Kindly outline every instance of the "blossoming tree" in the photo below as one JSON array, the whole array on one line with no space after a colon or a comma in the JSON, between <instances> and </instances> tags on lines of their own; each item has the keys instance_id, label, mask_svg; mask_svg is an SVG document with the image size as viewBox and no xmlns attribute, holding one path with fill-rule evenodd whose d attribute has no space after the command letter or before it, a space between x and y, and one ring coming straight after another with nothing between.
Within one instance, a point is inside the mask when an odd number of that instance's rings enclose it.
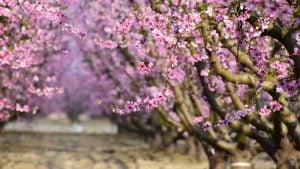
<instances>
[{"instance_id":1,"label":"blossoming tree","mask_svg":"<svg viewBox=\"0 0 300 169\"><path fill-rule=\"evenodd\" d=\"M127 1L132 11L129 15L125 9L126 5L118 6L122 2L116 2L109 6L109 1L104 1L106 8L112 11L117 11L118 16L113 16L100 10L102 16L97 24L105 23L100 29L100 38L94 40L101 47L120 52L126 59L127 63L136 68L136 73L143 74L146 86L155 86L161 91L149 96L141 94L133 100L127 97L128 102L121 108L114 108L115 112L124 115L133 112L143 112L155 108L168 123L181 131L186 131L208 144L232 155L234 160L245 160L252 155L250 150L256 147L251 145L253 140L277 162L278 166L284 168L288 166L298 167L300 139L299 114L299 86L300 66L298 38L299 34L299 9L296 2L280 0L276 1L217 1L213 0L167 1L148 1ZM120 23L114 23L117 19Z\"/></svg>"},{"instance_id":2,"label":"blossoming tree","mask_svg":"<svg viewBox=\"0 0 300 169\"><path fill-rule=\"evenodd\" d=\"M30 112L35 112L35 107L30 104L30 99L37 95L51 95L57 92L62 92L62 89L53 86L51 80L51 73L46 70L41 68L42 65L46 64L47 54L59 52L58 46L55 46L55 43L50 43L53 39L57 31L56 27L58 27L64 15L60 12L59 8L54 6L55 2L48 1L43 3L31 3L27 1L1 0L0 5L0 62L1 66L0 71L1 76L0 111L0 120L1 124L6 121L13 119L20 115Z\"/></svg>"},{"instance_id":3,"label":"blossoming tree","mask_svg":"<svg viewBox=\"0 0 300 169\"><path fill-rule=\"evenodd\" d=\"M181 137L190 136L199 147L204 147L212 163L211 168L225 168L221 165L227 155L234 162L249 161L257 153L263 151L269 154L280 168L299 168L300 132L299 116L300 58L299 2L287 0L172 0L124 0L68 1L68 7L64 15L57 10L58 3L31 3L4 0L1 6L0 14L2 46L1 64L6 66L1 69L2 82L1 83L3 103L1 117L6 114L11 116L13 111L28 111L29 107L19 100L28 100L29 96L22 94L24 99L15 98L13 92L21 92L43 94L57 89L53 88L37 89L38 84L54 69L47 69L47 62L32 62L51 54L64 55L64 50L70 50L66 45L75 43L77 52L71 55L85 58L89 77L99 83L94 94L101 100L101 111L123 126L141 133L159 133L166 136L165 143L171 143ZM39 44L49 45L50 40L60 45L56 50ZM62 30L80 38L67 38L62 35ZM16 17L11 17L20 13L19 9L28 15ZM77 94L76 88L67 92ZM6 53L16 52L13 56ZM12 37L12 28L16 31ZM85 92L84 88L77 93ZM7 100L13 103L8 105Z\"/></svg>"}]
</instances>

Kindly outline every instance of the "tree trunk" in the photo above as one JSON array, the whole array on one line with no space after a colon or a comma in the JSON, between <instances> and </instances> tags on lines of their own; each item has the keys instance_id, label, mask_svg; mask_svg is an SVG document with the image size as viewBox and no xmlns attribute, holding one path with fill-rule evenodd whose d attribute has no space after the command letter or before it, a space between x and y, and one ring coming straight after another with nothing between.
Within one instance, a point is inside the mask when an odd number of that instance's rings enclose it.
<instances>
[{"instance_id":1,"label":"tree trunk","mask_svg":"<svg viewBox=\"0 0 300 169\"><path fill-rule=\"evenodd\" d=\"M280 162L280 164L277 164L277 169L298 169L300 168L299 161L290 160L290 161L288 160L286 161Z\"/></svg>"},{"instance_id":2,"label":"tree trunk","mask_svg":"<svg viewBox=\"0 0 300 169\"><path fill-rule=\"evenodd\" d=\"M280 149L278 149L276 155L275 153L276 162L275 160L278 169L300 169L300 151L298 151L294 148L292 143L290 142L288 138L282 138L280 145Z\"/></svg>"},{"instance_id":3,"label":"tree trunk","mask_svg":"<svg viewBox=\"0 0 300 169\"><path fill-rule=\"evenodd\" d=\"M286 149L284 150L282 149L278 151L277 156L277 168L280 169L300 169L300 152L294 149L289 149L291 150Z\"/></svg>"},{"instance_id":4,"label":"tree trunk","mask_svg":"<svg viewBox=\"0 0 300 169\"><path fill-rule=\"evenodd\" d=\"M203 145L200 141L195 142L198 144L196 144L197 146L197 152L196 157L197 155L197 160L200 160L198 161L205 163L203 162L208 162L208 158Z\"/></svg>"},{"instance_id":5,"label":"tree trunk","mask_svg":"<svg viewBox=\"0 0 300 169\"><path fill-rule=\"evenodd\" d=\"M227 160L225 154L226 153L217 153L214 155L210 155L209 158L209 169L227 169Z\"/></svg>"},{"instance_id":6,"label":"tree trunk","mask_svg":"<svg viewBox=\"0 0 300 169\"><path fill-rule=\"evenodd\" d=\"M281 157L277 162L277 168L280 169L300 169L300 154L299 150L298 152L294 150L293 152L288 152L283 154L288 156L285 157L281 156Z\"/></svg>"},{"instance_id":7,"label":"tree trunk","mask_svg":"<svg viewBox=\"0 0 300 169\"><path fill-rule=\"evenodd\" d=\"M4 127L4 122L0 122L0 131L1 133Z\"/></svg>"},{"instance_id":8,"label":"tree trunk","mask_svg":"<svg viewBox=\"0 0 300 169\"><path fill-rule=\"evenodd\" d=\"M187 148L186 146L187 150L186 150L187 152L186 153L190 155L196 156L197 154L197 147L195 139L193 136L188 136L188 138L186 140L186 144Z\"/></svg>"},{"instance_id":9,"label":"tree trunk","mask_svg":"<svg viewBox=\"0 0 300 169\"><path fill-rule=\"evenodd\" d=\"M153 140L149 143L152 143L150 144L152 149L157 150L161 150L163 148L162 139L162 135L161 137L160 133L155 133L154 136Z\"/></svg>"}]
</instances>

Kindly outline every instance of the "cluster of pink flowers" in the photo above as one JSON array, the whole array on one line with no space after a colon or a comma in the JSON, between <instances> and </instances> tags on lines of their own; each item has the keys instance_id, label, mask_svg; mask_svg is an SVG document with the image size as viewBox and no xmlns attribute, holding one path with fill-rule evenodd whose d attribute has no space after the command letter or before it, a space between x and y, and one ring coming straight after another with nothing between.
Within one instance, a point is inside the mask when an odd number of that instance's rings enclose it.
<instances>
[{"instance_id":1,"label":"cluster of pink flowers","mask_svg":"<svg viewBox=\"0 0 300 169\"><path fill-rule=\"evenodd\" d=\"M132 19L125 19L125 21L120 24L117 26L116 26L114 30L117 31L115 32L123 35L126 34L130 31L132 26L134 22L134 20Z\"/></svg>"},{"instance_id":2,"label":"cluster of pink flowers","mask_svg":"<svg viewBox=\"0 0 300 169\"><path fill-rule=\"evenodd\" d=\"M300 80L294 80L296 79L291 80L287 79L283 79L283 80L277 83L276 91L279 93L286 93L284 94L288 97L292 97L296 95L299 91L300 84Z\"/></svg>"},{"instance_id":3,"label":"cluster of pink flowers","mask_svg":"<svg viewBox=\"0 0 300 169\"><path fill-rule=\"evenodd\" d=\"M153 67L153 63L152 62L146 65L144 62L140 62L142 63L139 63L137 68L138 70L139 71L144 74L150 74L152 71Z\"/></svg>"},{"instance_id":4,"label":"cluster of pink flowers","mask_svg":"<svg viewBox=\"0 0 300 169\"><path fill-rule=\"evenodd\" d=\"M48 96L48 97L52 96L56 94L60 94L64 92L64 89L60 87L47 87L40 89L41 88L36 88L32 86L33 87L28 88L28 90L29 92L38 96Z\"/></svg>"},{"instance_id":5,"label":"cluster of pink flowers","mask_svg":"<svg viewBox=\"0 0 300 169\"><path fill-rule=\"evenodd\" d=\"M95 44L96 44L102 48L114 49L114 47L115 49L118 45L119 44L113 41L109 40L96 39L94 40Z\"/></svg>"},{"instance_id":6,"label":"cluster of pink flowers","mask_svg":"<svg viewBox=\"0 0 300 169\"><path fill-rule=\"evenodd\" d=\"M37 17L43 16L51 21L56 24L61 24L63 19L64 19L65 15L63 14L59 8L56 8L52 6L48 5L45 3L32 3L28 1L27 0L24 4L25 9L33 14Z\"/></svg>"},{"instance_id":7,"label":"cluster of pink flowers","mask_svg":"<svg viewBox=\"0 0 300 169\"><path fill-rule=\"evenodd\" d=\"M276 101L272 101L271 103L270 101L270 106L272 109L272 110L276 112L277 111L281 110L282 109L282 105Z\"/></svg>"},{"instance_id":8,"label":"cluster of pink flowers","mask_svg":"<svg viewBox=\"0 0 300 169\"><path fill-rule=\"evenodd\" d=\"M232 55L228 50L229 49L224 48L220 48L217 52L217 57L218 57L220 61L223 66L223 67L232 72L236 72L238 71L237 68L237 62L235 56Z\"/></svg>"},{"instance_id":9,"label":"cluster of pink flowers","mask_svg":"<svg viewBox=\"0 0 300 169\"><path fill-rule=\"evenodd\" d=\"M268 106L264 106L264 107L260 109L259 114L262 116L268 116L272 111L268 108L266 107Z\"/></svg>"},{"instance_id":10,"label":"cluster of pink flowers","mask_svg":"<svg viewBox=\"0 0 300 169\"><path fill-rule=\"evenodd\" d=\"M30 107L27 105L22 106L19 104L17 104L16 107L16 111L21 112L29 113L28 112L30 111Z\"/></svg>"},{"instance_id":11,"label":"cluster of pink flowers","mask_svg":"<svg viewBox=\"0 0 300 169\"><path fill-rule=\"evenodd\" d=\"M64 23L62 27L62 30L70 33L80 38L84 38L82 37L86 36L86 33L83 32L78 29L80 28L78 28L73 25L69 23Z\"/></svg>"},{"instance_id":12,"label":"cluster of pink flowers","mask_svg":"<svg viewBox=\"0 0 300 169\"><path fill-rule=\"evenodd\" d=\"M64 22L65 18L65 14L62 13L60 8L58 7L54 7L56 6L51 4L55 3L54 4L58 2L49 1L48 3L42 2L44 3L32 3L28 1L27 0L24 4L25 9L30 12L37 18L43 17L49 20L53 23L57 25L62 25L61 29L74 35L81 38L85 36L86 34L81 31L76 27L73 25L69 23L66 23Z\"/></svg>"},{"instance_id":13,"label":"cluster of pink flowers","mask_svg":"<svg viewBox=\"0 0 300 169\"><path fill-rule=\"evenodd\" d=\"M286 25L291 25L292 15L292 9L288 2L284 0L278 0L274 1L270 0L248 0L242 4L247 9L251 11L255 11L262 15L267 16L270 18L275 19L273 20L278 19Z\"/></svg>"},{"instance_id":14,"label":"cluster of pink flowers","mask_svg":"<svg viewBox=\"0 0 300 169\"><path fill-rule=\"evenodd\" d=\"M7 109L12 109L13 106L12 105L9 100L10 99L5 98L1 98L3 99L0 99L0 110Z\"/></svg>"},{"instance_id":15,"label":"cluster of pink flowers","mask_svg":"<svg viewBox=\"0 0 300 169\"><path fill-rule=\"evenodd\" d=\"M254 62L259 69L258 75L262 77L267 73L268 68L268 64L269 56L267 51L265 49L267 48L258 48L254 46L250 46L249 49L249 53L252 58L254 61ZM268 43L266 39L259 38L259 40L253 45L260 43L258 42L264 43Z\"/></svg>"},{"instance_id":16,"label":"cluster of pink flowers","mask_svg":"<svg viewBox=\"0 0 300 169\"><path fill-rule=\"evenodd\" d=\"M128 114L132 112L136 112L142 110L140 109L147 110L151 110L166 102L168 97L169 95L170 97L170 92L167 88L156 94L154 94L152 98L147 97L143 99L143 100L139 98L134 101L128 101L123 109L115 108L113 110L114 112L122 115L124 114Z\"/></svg>"},{"instance_id":17,"label":"cluster of pink flowers","mask_svg":"<svg viewBox=\"0 0 300 169\"><path fill-rule=\"evenodd\" d=\"M206 130L211 127L212 127L212 123L209 121L207 121L203 123L202 126L203 129Z\"/></svg>"},{"instance_id":18,"label":"cluster of pink flowers","mask_svg":"<svg viewBox=\"0 0 300 169\"><path fill-rule=\"evenodd\" d=\"M198 116L194 118L193 121L194 124L203 122L204 120L205 119L201 116Z\"/></svg>"},{"instance_id":19,"label":"cluster of pink flowers","mask_svg":"<svg viewBox=\"0 0 300 169\"><path fill-rule=\"evenodd\" d=\"M1 88L2 92L0 97L2 98L0 102L0 121L9 120L11 112L32 112L31 104L34 97L42 95L52 96L55 93L60 93L64 90L56 87L45 87L48 82L46 77L50 74L50 65L44 65L41 63L46 63L49 58L50 53L54 51L58 54L60 47L58 43L54 39L59 31L57 26L62 24L66 16L61 11L60 6L56 0L42 1L27 1L5 0L0 0L0 41L1 47L0 52ZM31 86L39 86L40 89L27 90Z\"/></svg>"},{"instance_id":20,"label":"cluster of pink flowers","mask_svg":"<svg viewBox=\"0 0 300 169\"><path fill-rule=\"evenodd\" d=\"M270 65L272 69L274 69L276 72L278 80L279 79L283 79L289 76L289 69L292 63L292 62L289 61L288 63L280 61L276 61L274 62Z\"/></svg>"},{"instance_id":21,"label":"cluster of pink flowers","mask_svg":"<svg viewBox=\"0 0 300 169\"><path fill-rule=\"evenodd\" d=\"M276 112L281 110L282 109L282 105L276 101L271 101L269 104L269 106L265 105L264 107L259 110L259 114L262 116L267 116L272 112Z\"/></svg>"}]
</instances>

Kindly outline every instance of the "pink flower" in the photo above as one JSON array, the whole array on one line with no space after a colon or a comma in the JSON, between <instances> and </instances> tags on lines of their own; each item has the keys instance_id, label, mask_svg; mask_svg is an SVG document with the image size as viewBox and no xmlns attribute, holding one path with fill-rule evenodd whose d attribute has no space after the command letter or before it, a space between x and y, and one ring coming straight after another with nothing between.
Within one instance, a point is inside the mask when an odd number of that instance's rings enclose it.
<instances>
[{"instance_id":1,"label":"pink flower","mask_svg":"<svg viewBox=\"0 0 300 169\"><path fill-rule=\"evenodd\" d=\"M193 122L194 124L203 122L204 120L205 119L201 116L197 116L199 117L195 117L193 120Z\"/></svg>"},{"instance_id":2,"label":"pink flower","mask_svg":"<svg viewBox=\"0 0 300 169\"><path fill-rule=\"evenodd\" d=\"M82 32L76 27L71 24L66 23L62 26L62 30L70 33L78 37L83 38L85 35L86 37L86 34Z\"/></svg>"},{"instance_id":3,"label":"pink flower","mask_svg":"<svg viewBox=\"0 0 300 169\"><path fill-rule=\"evenodd\" d=\"M264 106L264 107L260 109L259 114L262 116L268 116L271 112L272 111L268 108L266 107L268 106Z\"/></svg>"},{"instance_id":4,"label":"pink flower","mask_svg":"<svg viewBox=\"0 0 300 169\"><path fill-rule=\"evenodd\" d=\"M143 62L139 63L139 64L137 69L144 74L150 74L152 71L153 67L153 63L149 63L147 66L144 62Z\"/></svg>"},{"instance_id":5,"label":"pink flower","mask_svg":"<svg viewBox=\"0 0 300 169\"><path fill-rule=\"evenodd\" d=\"M150 110L157 106L157 104L156 104L154 99L150 99L152 100L148 100L146 103L146 110Z\"/></svg>"},{"instance_id":6,"label":"pink flower","mask_svg":"<svg viewBox=\"0 0 300 169\"><path fill-rule=\"evenodd\" d=\"M18 104L16 104L16 111L22 112L26 112L27 114L30 110L30 107L28 105L24 105L23 107Z\"/></svg>"},{"instance_id":7,"label":"pink flower","mask_svg":"<svg viewBox=\"0 0 300 169\"><path fill-rule=\"evenodd\" d=\"M200 75L202 76L206 76L206 78L209 74L209 69L203 69L202 71L201 69Z\"/></svg>"},{"instance_id":8,"label":"pink flower","mask_svg":"<svg viewBox=\"0 0 300 169\"><path fill-rule=\"evenodd\" d=\"M125 108L128 112L132 112L134 109L134 102L130 101L129 100L125 106Z\"/></svg>"},{"instance_id":9,"label":"pink flower","mask_svg":"<svg viewBox=\"0 0 300 169\"><path fill-rule=\"evenodd\" d=\"M114 108L113 111L114 112L121 115L124 115L125 113L122 109L116 108Z\"/></svg>"},{"instance_id":10,"label":"pink flower","mask_svg":"<svg viewBox=\"0 0 300 169\"><path fill-rule=\"evenodd\" d=\"M94 42L102 48L104 48L113 49L117 47L119 45L115 42L110 40L94 39Z\"/></svg>"},{"instance_id":11,"label":"pink flower","mask_svg":"<svg viewBox=\"0 0 300 169\"><path fill-rule=\"evenodd\" d=\"M125 21L119 25L115 27L115 31L118 33L123 34L125 34L129 32L134 22L134 20L132 19L125 19Z\"/></svg>"},{"instance_id":12,"label":"pink flower","mask_svg":"<svg viewBox=\"0 0 300 169\"><path fill-rule=\"evenodd\" d=\"M207 121L202 125L202 127L205 131L206 130L211 127L212 127L212 126L211 122Z\"/></svg>"},{"instance_id":13,"label":"pink flower","mask_svg":"<svg viewBox=\"0 0 300 169\"><path fill-rule=\"evenodd\" d=\"M171 56L166 59L168 60L166 60L169 65L171 65L172 68L177 66L178 64L178 60L176 56L174 55Z\"/></svg>"},{"instance_id":14,"label":"pink flower","mask_svg":"<svg viewBox=\"0 0 300 169\"><path fill-rule=\"evenodd\" d=\"M290 66L290 64L288 63L277 61L276 61L271 64L271 68L273 68L276 72L278 74L277 78L280 79L286 78L289 74L289 70L288 69Z\"/></svg>"},{"instance_id":15,"label":"pink flower","mask_svg":"<svg viewBox=\"0 0 300 169\"><path fill-rule=\"evenodd\" d=\"M282 109L282 105L276 101L272 101L271 103L270 101L270 105L273 111L276 111L274 112L281 110Z\"/></svg>"},{"instance_id":16,"label":"pink flower","mask_svg":"<svg viewBox=\"0 0 300 169\"><path fill-rule=\"evenodd\" d=\"M178 6L179 4L179 0L174 0L172 1L175 6Z\"/></svg>"}]
</instances>

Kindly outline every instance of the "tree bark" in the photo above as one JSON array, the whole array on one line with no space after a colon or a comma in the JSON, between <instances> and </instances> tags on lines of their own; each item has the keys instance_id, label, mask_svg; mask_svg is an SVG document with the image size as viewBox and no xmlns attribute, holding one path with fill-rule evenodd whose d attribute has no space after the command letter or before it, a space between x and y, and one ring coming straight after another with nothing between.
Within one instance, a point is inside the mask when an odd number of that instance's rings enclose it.
<instances>
[{"instance_id":1,"label":"tree bark","mask_svg":"<svg viewBox=\"0 0 300 169\"><path fill-rule=\"evenodd\" d=\"M220 152L218 153L214 154L216 155L210 155L209 158L209 169L226 169L227 167L227 161L225 153Z\"/></svg>"},{"instance_id":2,"label":"tree bark","mask_svg":"<svg viewBox=\"0 0 300 169\"><path fill-rule=\"evenodd\" d=\"M280 146L275 155L275 161L278 169L300 169L300 151L297 151L293 145L289 140L286 136L284 139L283 137L280 143Z\"/></svg>"},{"instance_id":3,"label":"tree bark","mask_svg":"<svg viewBox=\"0 0 300 169\"><path fill-rule=\"evenodd\" d=\"M293 151L282 152L282 151L279 153L283 153L277 156L281 156L280 157L277 162L277 168L280 169L300 169L300 152L295 150L291 150Z\"/></svg>"},{"instance_id":4,"label":"tree bark","mask_svg":"<svg viewBox=\"0 0 300 169\"><path fill-rule=\"evenodd\" d=\"M198 161L199 160L201 162L207 162L208 160L207 154L206 154L203 143L200 141L196 141L197 150L196 154L197 152L196 156Z\"/></svg>"},{"instance_id":5,"label":"tree bark","mask_svg":"<svg viewBox=\"0 0 300 169\"><path fill-rule=\"evenodd\" d=\"M192 136L188 136L188 138L186 138L186 144L187 148L186 146L187 150L186 150L187 152L186 153L190 155L197 156L197 147L195 138Z\"/></svg>"}]
</instances>

